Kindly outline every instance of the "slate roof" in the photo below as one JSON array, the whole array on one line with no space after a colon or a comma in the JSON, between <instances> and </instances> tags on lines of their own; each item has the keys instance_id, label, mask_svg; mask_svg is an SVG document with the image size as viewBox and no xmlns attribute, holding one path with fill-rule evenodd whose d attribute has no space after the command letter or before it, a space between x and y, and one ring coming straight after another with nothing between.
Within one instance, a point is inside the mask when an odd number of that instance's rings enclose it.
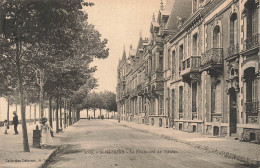
<instances>
[{"instance_id":1,"label":"slate roof","mask_svg":"<svg viewBox=\"0 0 260 168\"><path fill-rule=\"evenodd\" d=\"M182 18L182 22L183 22L191 15L192 11L192 0L170 0L167 2L171 2L172 4L172 6L171 13L166 26L165 29L172 29L177 30L178 28L178 17ZM168 6L170 6L169 4Z\"/></svg>"}]
</instances>

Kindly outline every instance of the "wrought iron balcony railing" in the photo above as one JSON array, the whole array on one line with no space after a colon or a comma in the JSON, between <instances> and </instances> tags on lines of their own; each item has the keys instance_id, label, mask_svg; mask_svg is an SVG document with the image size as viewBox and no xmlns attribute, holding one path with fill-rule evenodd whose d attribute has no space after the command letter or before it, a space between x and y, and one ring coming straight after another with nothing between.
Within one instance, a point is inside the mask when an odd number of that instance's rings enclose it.
<instances>
[{"instance_id":1,"label":"wrought iron balcony railing","mask_svg":"<svg viewBox=\"0 0 260 168\"><path fill-rule=\"evenodd\" d=\"M247 50L257 47L259 47L259 43L260 39L259 41L260 35L260 34L256 34L252 36L247 38L245 41L246 47Z\"/></svg>"},{"instance_id":2,"label":"wrought iron balcony railing","mask_svg":"<svg viewBox=\"0 0 260 168\"><path fill-rule=\"evenodd\" d=\"M188 58L182 62L182 68L181 75L182 75L193 72L199 72L200 68L201 57L199 56L190 56L192 57Z\"/></svg>"},{"instance_id":3,"label":"wrought iron balcony railing","mask_svg":"<svg viewBox=\"0 0 260 168\"><path fill-rule=\"evenodd\" d=\"M202 54L201 61L201 66L202 70L214 69L215 68L222 67L223 65L223 48L212 48L208 50Z\"/></svg>"},{"instance_id":4,"label":"wrought iron balcony railing","mask_svg":"<svg viewBox=\"0 0 260 168\"><path fill-rule=\"evenodd\" d=\"M258 113L259 111L259 102L257 101L253 102L246 102L245 105L245 109L246 113Z\"/></svg>"}]
</instances>

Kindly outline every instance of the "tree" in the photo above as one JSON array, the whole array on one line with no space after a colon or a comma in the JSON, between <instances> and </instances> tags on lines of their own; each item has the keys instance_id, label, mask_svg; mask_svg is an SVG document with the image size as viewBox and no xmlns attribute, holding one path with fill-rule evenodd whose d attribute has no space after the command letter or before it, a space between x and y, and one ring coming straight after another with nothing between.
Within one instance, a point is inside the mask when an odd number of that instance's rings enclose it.
<instances>
[{"instance_id":1,"label":"tree","mask_svg":"<svg viewBox=\"0 0 260 168\"><path fill-rule=\"evenodd\" d=\"M90 3L82 4L84 0L74 0L58 1L48 0L42 1L26 0L22 1L18 0L8 0L0 2L0 26L0 32L1 36L0 53L1 57L4 58L4 62L9 62L13 66L4 67L4 71L11 72L10 67L14 69L15 73L10 75L17 85L19 90L21 109L21 115L23 134L23 146L25 152L30 152L27 131L25 116L25 100L24 89L28 79L35 75L32 67L49 70L47 77L49 79L49 75L60 68L57 78L55 89L57 97L67 96L71 94L86 82L82 81L77 87L71 88L71 85L67 85L73 80L63 82L64 75L69 74L72 69L68 68L71 64L71 68L80 67L81 71L84 65L87 70L82 73L86 75L89 71L93 72L95 67L86 68L94 58L106 58L108 55L108 49L106 48L107 40L100 40L100 36L99 32L95 30L93 25L88 25L86 21L88 16L81 10L83 5L87 5L91 6ZM63 91L67 89L64 85L68 86L71 90L67 93ZM53 68L55 64L58 68Z\"/></svg>"},{"instance_id":2,"label":"tree","mask_svg":"<svg viewBox=\"0 0 260 168\"><path fill-rule=\"evenodd\" d=\"M105 91L104 94L104 99L105 109L109 112L113 111L116 112L117 110L116 97L115 93L109 91Z\"/></svg>"}]
</instances>

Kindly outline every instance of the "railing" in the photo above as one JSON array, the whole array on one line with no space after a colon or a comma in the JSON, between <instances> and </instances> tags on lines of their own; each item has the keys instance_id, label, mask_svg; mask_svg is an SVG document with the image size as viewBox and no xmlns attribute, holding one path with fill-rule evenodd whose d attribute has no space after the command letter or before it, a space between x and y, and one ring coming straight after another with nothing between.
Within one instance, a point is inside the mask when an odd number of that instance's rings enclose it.
<instances>
[{"instance_id":1,"label":"railing","mask_svg":"<svg viewBox=\"0 0 260 168\"><path fill-rule=\"evenodd\" d=\"M188 58L182 62L182 70L181 74L183 74L187 73L191 71L198 71L200 67L201 57L199 56L190 56L192 57Z\"/></svg>"},{"instance_id":2,"label":"railing","mask_svg":"<svg viewBox=\"0 0 260 168\"><path fill-rule=\"evenodd\" d=\"M202 69L211 68L216 68L213 66L218 65L223 65L223 48L211 48L211 49L202 54L201 63L201 67Z\"/></svg>"},{"instance_id":3,"label":"railing","mask_svg":"<svg viewBox=\"0 0 260 168\"><path fill-rule=\"evenodd\" d=\"M258 113L259 109L259 102L257 101L255 102L246 102L245 105L245 109L246 113Z\"/></svg>"},{"instance_id":4,"label":"railing","mask_svg":"<svg viewBox=\"0 0 260 168\"><path fill-rule=\"evenodd\" d=\"M239 53L239 45L237 44L233 44L229 46L227 53L228 57L230 57Z\"/></svg>"},{"instance_id":5,"label":"railing","mask_svg":"<svg viewBox=\"0 0 260 168\"><path fill-rule=\"evenodd\" d=\"M260 34L256 34L252 36L247 38L245 41L246 45L246 49L248 50L255 47L259 46L259 43L260 39L259 41L260 35Z\"/></svg>"}]
</instances>

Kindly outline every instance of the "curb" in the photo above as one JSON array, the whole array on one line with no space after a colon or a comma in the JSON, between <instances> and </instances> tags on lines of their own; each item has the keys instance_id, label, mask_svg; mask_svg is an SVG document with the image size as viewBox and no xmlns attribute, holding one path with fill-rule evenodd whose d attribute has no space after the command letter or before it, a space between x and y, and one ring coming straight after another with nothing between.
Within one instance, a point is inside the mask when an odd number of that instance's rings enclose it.
<instances>
[{"instance_id":1,"label":"curb","mask_svg":"<svg viewBox=\"0 0 260 168\"><path fill-rule=\"evenodd\" d=\"M152 134L152 135L159 136L163 138L168 140L172 140L177 142L189 145L193 147L205 150L211 153L217 154L222 156L226 158L233 159L237 160L238 161L242 162L250 166L251 167L255 167L260 166L260 161L243 156L236 154L228 152L225 151L217 148L213 148L209 146L205 145L201 145L187 141L183 140L173 137L165 135L152 132L148 130L138 129L140 128L135 128L125 124L121 124L115 123L118 125L119 125L137 130L141 132Z\"/></svg>"},{"instance_id":2,"label":"curb","mask_svg":"<svg viewBox=\"0 0 260 168\"><path fill-rule=\"evenodd\" d=\"M60 147L58 147L52 151L47 157L45 157L44 161L39 167L39 168L43 168L49 163L51 158L56 155L57 152L59 151Z\"/></svg>"}]
</instances>

